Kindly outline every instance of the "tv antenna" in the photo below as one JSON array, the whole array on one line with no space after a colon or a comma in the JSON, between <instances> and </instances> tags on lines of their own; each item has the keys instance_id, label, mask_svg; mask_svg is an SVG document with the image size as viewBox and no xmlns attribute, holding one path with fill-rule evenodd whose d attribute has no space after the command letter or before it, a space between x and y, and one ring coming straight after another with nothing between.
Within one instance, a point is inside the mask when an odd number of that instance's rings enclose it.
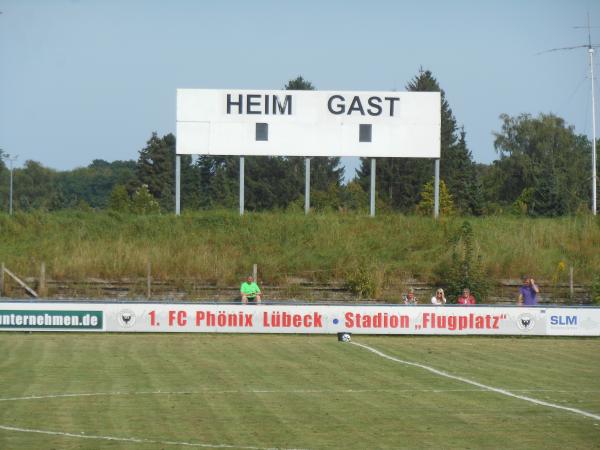
<instances>
[{"instance_id":1,"label":"tv antenna","mask_svg":"<svg viewBox=\"0 0 600 450\"><path fill-rule=\"evenodd\" d=\"M539 53L538 54L560 51L567 51L582 48L588 48L591 85L592 115L592 211L593 215L596 215L597 207L597 185L596 162L596 130L595 107L594 69L594 48L600 48L600 45L592 45L591 38L591 28L598 28L591 26L591 22L589 12L588 13L588 20L587 26L575 26L574 29L587 29L588 33L588 43L580 45L550 49Z\"/></svg>"}]
</instances>

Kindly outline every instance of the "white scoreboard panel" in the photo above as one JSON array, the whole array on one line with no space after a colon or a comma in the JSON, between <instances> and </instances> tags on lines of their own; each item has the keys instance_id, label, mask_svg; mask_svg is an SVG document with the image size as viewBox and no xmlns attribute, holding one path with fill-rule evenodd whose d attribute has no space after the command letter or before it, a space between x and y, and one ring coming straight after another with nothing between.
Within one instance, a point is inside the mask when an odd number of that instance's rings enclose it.
<instances>
[{"instance_id":1,"label":"white scoreboard panel","mask_svg":"<svg viewBox=\"0 0 600 450\"><path fill-rule=\"evenodd\" d=\"M234 90L177 89L177 154L313 156L410 157L440 158L440 116L441 100L439 92L334 91Z\"/></svg>"}]
</instances>

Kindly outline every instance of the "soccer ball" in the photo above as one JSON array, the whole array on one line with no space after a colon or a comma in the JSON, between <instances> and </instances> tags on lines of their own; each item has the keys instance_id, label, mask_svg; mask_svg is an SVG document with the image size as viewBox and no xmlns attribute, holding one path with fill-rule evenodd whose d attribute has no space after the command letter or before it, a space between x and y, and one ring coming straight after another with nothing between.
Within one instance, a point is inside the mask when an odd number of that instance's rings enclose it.
<instances>
[{"instance_id":1,"label":"soccer ball","mask_svg":"<svg viewBox=\"0 0 600 450\"><path fill-rule=\"evenodd\" d=\"M351 335L348 333L342 333L340 337L340 340L343 342L350 342L351 340Z\"/></svg>"}]
</instances>

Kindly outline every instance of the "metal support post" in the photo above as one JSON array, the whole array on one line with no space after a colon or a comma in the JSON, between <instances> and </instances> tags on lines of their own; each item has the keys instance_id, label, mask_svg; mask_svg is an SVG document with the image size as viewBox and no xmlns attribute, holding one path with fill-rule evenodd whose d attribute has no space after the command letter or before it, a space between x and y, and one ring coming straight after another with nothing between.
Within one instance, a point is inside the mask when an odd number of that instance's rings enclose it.
<instances>
[{"instance_id":1,"label":"metal support post","mask_svg":"<svg viewBox=\"0 0 600 450\"><path fill-rule=\"evenodd\" d=\"M375 216L375 186L376 164L376 160L375 158L371 158L371 163L370 196L370 216L373 217Z\"/></svg>"},{"instance_id":2,"label":"metal support post","mask_svg":"<svg viewBox=\"0 0 600 450\"><path fill-rule=\"evenodd\" d=\"M440 173L440 159L435 159L435 170L434 193L434 218L437 219L439 218L440 200L439 195Z\"/></svg>"},{"instance_id":3,"label":"metal support post","mask_svg":"<svg viewBox=\"0 0 600 450\"><path fill-rule=\"evenodd\" d=\"M311 164L310 159L308 156L306 159L305 157L305 214L308 215L310 210L310 168Z\"/></svg>"},{"instance_id":4,"label":"metal support post","mask_svg":"<svg viewBox=\"0 0 600 450\"><path fill-rule=\"evenodd\" d=\"M13 215L13 167L12 165L13 161L11 158L10 163L10 183L9 204L9 215Z\"/></svg>"},{"instance_id":5,"label":"metal support post","mask_svg":"<svg viewBox=\"0 0 600 450\"><path fill-rule=\"evenodd\" d=\"M240 216L244 214L244 177L245 163L244 156L240 156L239 173L239 208Z\"/></svg>"},{"instance_id":6,"label":"metal support post","mask_svg":"<svg viewBox=\"0 0 600 450\"><path fill-rule=\"evenodd\" d=\"M175 166L175 212L178 217L180 214L180 193L181 173L180 175L181 169L181 159L180 155L176 155Z\"/></svg>"},{"instance_id":7,"label":"metal support post","mask_svg":"<svg viewBox=\"0 0 600 450\"><path fill-rule=\"evenodd\" d=\"M594 48L590 46L588 51L590 56L590 69L592 93L592 211L593 215L597 215L597 188L596 153L596 130L595 107L595 99L593 63Z\"/></svg>"}]
</instances>

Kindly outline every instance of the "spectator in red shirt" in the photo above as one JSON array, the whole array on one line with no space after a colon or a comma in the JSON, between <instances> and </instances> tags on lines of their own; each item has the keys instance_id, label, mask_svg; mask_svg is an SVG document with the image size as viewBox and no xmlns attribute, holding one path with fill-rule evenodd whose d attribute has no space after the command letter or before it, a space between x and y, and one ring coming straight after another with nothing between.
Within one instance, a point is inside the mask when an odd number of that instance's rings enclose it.
<instances>
[{"instance_id":1,"label":"spectator in red shirt","mask_svg":"<svg viewBox=\"0 0 600 450\"><path fill-rule=\"evenodd\" d=\"M469 288L464 288L463 291L462 295L458 297L457 303L463 305L472 305L476 304L476 300L474 296L471 293Z\"/></svg>"}]
</instances>

